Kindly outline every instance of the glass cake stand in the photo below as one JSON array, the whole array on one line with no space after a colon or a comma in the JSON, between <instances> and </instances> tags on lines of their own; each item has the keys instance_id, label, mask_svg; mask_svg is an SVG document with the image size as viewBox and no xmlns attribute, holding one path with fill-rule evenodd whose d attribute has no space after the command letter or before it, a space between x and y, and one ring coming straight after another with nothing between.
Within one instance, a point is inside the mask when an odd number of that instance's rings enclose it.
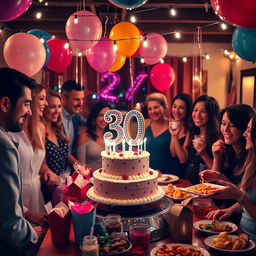
<instances>
[{"instance_id":1,"label":"glass cake stand","mask_svg":"<svg viewBox=\"0 0 256 256\"><path fill-rule=\"evenodd\" d=\"M128 232L130 224L138 223L142 223L149 224L151 233L150 238L151 242L163 239L167 236L169 232L167 223L166 218L169 211L170 207L174 204L172 200L167 198L168 197L164 197L156 202L140 205L142 206L124 206L102 205L103 204L98 205L96 215L96 224L100 225L101 227L105 227L105 218L108 214L112 213L116 213L120 214L122 218L123 228L124 232Z\"/></svg>"}]
</instances>

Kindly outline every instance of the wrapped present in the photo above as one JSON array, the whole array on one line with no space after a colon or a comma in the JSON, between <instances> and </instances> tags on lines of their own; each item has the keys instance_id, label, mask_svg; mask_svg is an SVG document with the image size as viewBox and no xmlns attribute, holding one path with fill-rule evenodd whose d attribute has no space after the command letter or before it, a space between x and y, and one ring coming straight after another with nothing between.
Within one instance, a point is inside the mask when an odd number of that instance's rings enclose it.
<instances>
[{"instance_id":1,"label":"wrapped present","mask_svg":"<svg viewBox=\"0 0 256 256\"><path fill-rule=\"evenodd\" d=\"M175 204L171 207L168 215L169 233L171 238L174 242L181 243L186 243L190 244L192 241L193 218L193 214L192 212L187 206L191 199L187 199L183 201L182 200L181 204ZM178 230L179 232L176 231Z\"/></svg>"},{"instance_id":2,"label":"wrapped present","mask_svg":"<svg viewBox=\"0 0 256 256\"><path fill-rule=\"evenodd\" d=\"M88 235L93 232L92 231L94 227L95 222L96 210L96 205L93 204L92 201L88 202L86 201L85 203L81 204L77 203L69 202L69 204L71 211L74 228L75 243L80 245L82 241L84 236Z\"/></svg>"},{"instance_id":3,"label":"wrapped present","mask_svg":"<svg viewBox=\"0 0 256 256\"><path fill-rule=\"evenodd\" d=\"M90 182L89 180L85 180L82 175L78 174L74 182L72 178L70 175L67 179L67 193L68 199L73 201L76 202L81 203L85 200L86 196L86 194L89 188Z\"/></svg>"},{"instance_id":4,"label":"wrapped present","mask_svg":"<svg viewBox=\"0 0 256 256\"><path fill-rule=\"evenodd\" d=\"M65 244L69 239L70 230L71 218L71 214L68 206L62 202L61 202L55 206L51 211L48 216L50 231L51 229L51 236L53 244Z\"/></svg>"},{"instance_id":5,"label":"wrapped present","mask_svg":"<svg viewBox=\"0 0 256 256\"><path fill-rule=\"evenodd\" d=\"M76 162L73 166L73 167L75 170L76 171L72 174L72 178L74 182L79 174L83 176L84 179L89 180L91 176L91 168L89 168L84 165L80 165L77 163Z\"/></svg>"}]
</instances>

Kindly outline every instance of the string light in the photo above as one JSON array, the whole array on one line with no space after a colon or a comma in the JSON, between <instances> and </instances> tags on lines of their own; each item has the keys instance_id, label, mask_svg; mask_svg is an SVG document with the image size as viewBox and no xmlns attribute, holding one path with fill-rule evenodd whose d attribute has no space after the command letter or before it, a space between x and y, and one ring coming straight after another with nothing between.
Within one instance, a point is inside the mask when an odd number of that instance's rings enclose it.
<instances>
[{"instance_id":1,"label":"string light","mask_svg":"<svg viewBox=\"0 0 256 256\"><path fill-rule=\"evenodd\" d=\"M74 15L74 23L77 24L78 24L78 19L77 15Z\"/></svg>"},{"instance_id":2,"label":"string light","mask_svg":"<svg viewBox=\"0 0 256 256\"><path fill-rule=\"evenodd\" d=\"M143 47L148 47L148 44L147 37L145 37L143 43Z\"/></svg>"},{"instance_id":3,"label":"string light","mask_svg":"<svg viewBox=\"0 0 256 256\"><path fill-rule=\"evenodd\" d=\"M82 56L82 52L79 51L78 53L78 57L81 57Z\"/></svg>"},{"instance_id":4,"label":"string light","mask_svg":"<svg viewBox=\"0 0 256 256\"><path fill-rule=\"evenodd\" d=\"M226 30L228 28L227 24L222 22L221 24L220 22L220 26L222 30Z\"/></svg>"},{"instance_id":5,"label":"string light","mask_svg":"<svg viewBox=\"0 0 256 256\"><path fill-rule=\"evenodd\" d=\"M171 8L170 12L171 16L176 16L177 13L175 9L173 8Z\"/></svg>"},{"instance_id":6,"label":"string light","mask_svg":"<svg viewBox=\"0 0 256 256\"><path fill-rule=\"evenodd\" d=\"M64 44L64 48L67 49L69 48L69 42L68 41Z\"/></svg>"},{"instance_id":7,"label":"string light","mask_svg":"<svg viewBox=\"0 0 256 256\"><path fill-rule=\"evenodd\" d=\"M210 59L210 55L209 54L205 54L205 56L204 56L206 60L209 60Z\"/></svg>"},{"instance_id":8,"label":"string light","mask_svg":"<svg viewBox=\"0 0 256 256\"><path fill-rule=\"evenodd\" d=\"M182 60L182 61L186 63L187 61L187 57L183 57Z\"/></svg>"},{"instance_id":9,"label":"string light","mask_svg":"<svg viewBox=\"0 0 256 256\"><path fill-rule=\"evenodd\" d=\"M48 2L44 2L46 3L43 5L48 6Z\"/></svg>"},{"instance_id":10,"label":"string light","mask_svg":"<svg viewBox=\"0 0 256 256\"><path fill-rule=\"evenodd\" d=\"M116 41L117 40L114 40L114 44L113 47L114 51L117 51L118 47Z\"/></svg>"},{"instance_id":11,"label":"string light","mask_svg":"<svg viewBox=\"0 0 256 256\"><path fill-rule=\"evenodd\" d=\"M45 40L41 35L40 38L39 38L41 43L43 44L44 42L45 44Z\"/></svg>"},{"instance_id":12,"label":"string light","mask_svg":"<svg viewBox=\"0 0 256 256\"><path fill-rule=\"evenodd\" d=\"M57 37L54 35L53 34L51 38L54 39Z\"/></svg>"},{"instance_id":13,"label":"string light","mask_svg":"<svg viewBox=\"0 0 256 256\"><path fill-rule=\"evenodd\" d=\"M175 32L174 36L175 34L175 38L180 39L181 37L181 33L179 32Z\"/></svg>"},{"instance_id":14,"label":"string light","mask_svg":"<svg viewBox=\"0 0 256 256\"><path fill-rule=\"evenodd\" d=\"M140 61L142 64L146 62L145 61L144 58L141 58Z\"/></svg>"},{"instance_id":15,"label":"string light","mask_svg":"<svg viewBox=\"0 0 256 256\"><path fill-rule=\"evenodd\" d=\"M160 63L164 63L164 59L162 58L160 58Z\"/></svg>"},{"instance_id":16,"label":"string light","mask_svg":"<svg viewBox=\"0 0 256 256\"><path fill-rule=\"evenodd\" d=\"M136 23L136 18L133 14L130 18L130 20L132 23Z\"/></svg>"},{"instance_id":17,"label":"string light","mask_svg":"<svg viewBox=\"0 0 256 256\"><path fill-rule=\"evenodd\" d=\"M38 0L39 3L42 3L44 1L42 0Z\"/></svg>"},{"instance_id":18,"label":"string light","mask_svg":"<svg viewBox=\"0 0 256 256\"><path fill-rule=\"evenodd\" d=\"M41 19L42 15L42 13L41 12L37 12L35 16L37 20L38 19Z\"/></svg>"}]
</instances>

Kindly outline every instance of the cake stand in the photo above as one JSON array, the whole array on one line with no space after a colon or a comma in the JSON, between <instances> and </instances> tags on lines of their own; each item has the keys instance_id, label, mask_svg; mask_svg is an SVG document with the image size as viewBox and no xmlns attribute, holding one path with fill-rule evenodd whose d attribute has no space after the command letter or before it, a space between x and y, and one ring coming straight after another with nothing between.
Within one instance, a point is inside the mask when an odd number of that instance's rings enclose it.
<instances>
[{"instance_id":1,"label":"cake stand","mask_svg":"<svg viewBox=\"0 0 256 256\"><path fill-rule=\"evenodd\" d=\"M166 198L168 197L163 197L163 198L155 202L134 206L124 206L104 205L100 204L97 208L96 215L96 224L101 225L103 228L105 225L105 218L108 214L112 213L116 213L120 214L122 218L123 228L124 232L128 232L130 224L138 223L142 223L149 224L151 233L150 238L151 242L155 241L160 240L168 236L169 231L168 229L168 225L166 221L167 214L170 208L173 204L173 200Z\"/></svg>"}]
</instances>

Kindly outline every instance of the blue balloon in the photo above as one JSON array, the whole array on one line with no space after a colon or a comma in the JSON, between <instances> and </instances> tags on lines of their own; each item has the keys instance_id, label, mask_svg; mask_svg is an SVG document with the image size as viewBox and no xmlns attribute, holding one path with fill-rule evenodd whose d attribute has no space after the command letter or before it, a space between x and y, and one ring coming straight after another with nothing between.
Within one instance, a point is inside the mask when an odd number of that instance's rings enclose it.
<instances>
[{"instance_id":1,"label":"blue balloon","mask_svg":"<svg viewBox=\"0 0 256 256\"><path fill-rule=\"evenodd\" d=\"M118 7L124 9L132 9L137 8L146 3L149 0L109 0L109 2Z\"/></svg>"},{"instance_id":2,"label":"blue balloon","mask_svg":"<svg viewBox=\"0 0 256 256\"><path fill-rule=\"evenodd\" d=\"M46 57L45 62L43 66L44 68L48 62L48 61L50 57L50 52L48 44L46 42L53 37L48 33L42 30L38 29L33 29L31 30L30 30L26 33L32 34L39 38L39 39L42 38L44 39L44 43L43 43L46 53Z\"/></svg>"},{"instance_id":3,"label":"blue balloon","mask_svg":"<svg viewBox=\"0 0 256 256\"><path fill-rule=\"evenodd\" d=\"M233 33L232 38L232 47L234 51L238 54L238 56L245 60L249 61L254 62L256 61L256 28L245 28L237 27Z\"/></svg>"}]
</instances>

